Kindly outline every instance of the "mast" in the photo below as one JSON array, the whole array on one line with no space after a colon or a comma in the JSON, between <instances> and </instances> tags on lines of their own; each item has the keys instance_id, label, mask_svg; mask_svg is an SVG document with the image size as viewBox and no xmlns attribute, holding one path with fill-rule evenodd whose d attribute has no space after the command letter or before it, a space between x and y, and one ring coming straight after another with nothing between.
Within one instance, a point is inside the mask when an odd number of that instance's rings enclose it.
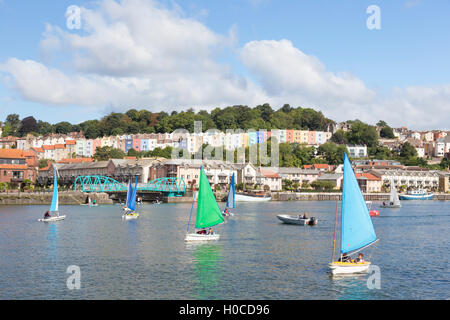
<instances>
[{"instance_id":1,"label":"mast","mask_svg":"<svg viewBox=\"0 0 450 320\"><path fill-rule=\"evenodd\" d=\"M335 248L336 233L337 225L338 208L338 199L336 199L336 207L335 224L334 232L333 243L332 260L332 262L334 262Z\"/></svg>"}]
</instances>

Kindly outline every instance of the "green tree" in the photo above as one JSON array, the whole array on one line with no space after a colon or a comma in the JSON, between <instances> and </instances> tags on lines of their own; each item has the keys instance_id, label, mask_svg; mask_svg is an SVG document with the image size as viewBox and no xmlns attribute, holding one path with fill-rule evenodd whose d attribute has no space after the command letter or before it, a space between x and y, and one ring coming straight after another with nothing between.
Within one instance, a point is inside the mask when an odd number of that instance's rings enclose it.
<instances>
[{"instance_id":1,"label":"green tree","mask_svg":"<svg viewBox=\"0 0 450 320\"><path fill-rule=\"evenodd\" d=\"M107 146L103 147L97 148L93 158L99 161L103 161L111 159L123 159L125 156L125 152L119 149L110 147L111 146Z\"/></svg>"},{"instance_id":2,"label":"green tree","mask_svg":"<svg viewBox=\"0 0 450 320\"><path fill-rule=\"evenodd\" d=\"M408 159L412 157L416 157L417 155L417 151L414 146L412 146L409 142L405 142L402 146L401 150L400 151L400 157L404 159Z\"/></svg>"},{"instance_id":3,"label":"green tree","mask_svg":"<svg viewBox=\"0 0 450 320\"><path fill-rule=\"evenodd\" d=\"M390 139L394 139L395 137L393 130L393 129L387 126L384 126L380 131L380 137Z\"/></svg>"}]
</instances>

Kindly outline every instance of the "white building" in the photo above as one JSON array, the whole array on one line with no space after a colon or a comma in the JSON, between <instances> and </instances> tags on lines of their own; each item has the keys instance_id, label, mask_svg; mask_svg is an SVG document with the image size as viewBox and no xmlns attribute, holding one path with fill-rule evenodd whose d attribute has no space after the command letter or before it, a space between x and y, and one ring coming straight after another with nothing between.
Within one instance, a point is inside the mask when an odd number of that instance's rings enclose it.
<instances>
[{"instance_id":1,"label":"white building","mask_svg":"<svg viewBox=\"0 0 450 320\"><path fill-rule=\"evenodd\" d=\"M363 145L348 145L346 146L350 157L355 158L367 157L367 146Z\"/></svg>"}]
</instances>

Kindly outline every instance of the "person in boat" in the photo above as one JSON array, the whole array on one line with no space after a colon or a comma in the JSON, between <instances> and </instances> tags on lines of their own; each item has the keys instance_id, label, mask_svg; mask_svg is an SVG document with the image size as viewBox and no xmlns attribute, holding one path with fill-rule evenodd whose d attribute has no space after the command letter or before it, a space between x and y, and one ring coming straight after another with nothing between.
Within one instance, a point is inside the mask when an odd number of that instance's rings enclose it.
<instances>
[{"instance_id":1,"label":"person in boat","mask_svg":"<svg viewBox=\"0 0 450 320\"><path fill-rule=\"evenodd\" d=\"M395 203L391 202L390 201L390 205L393 205Z\"/></svg>"},{"instance_id":2,"label":"person in boat","mask_svg":"<svg viewBox=\"0 0 450 320\"><path fill-rule=\"evenodd\" d=\"M352 262L352 259L350 258L351 257L346 254L348 253L344 253L339 259L338 261L343 262Z\"/></svg>"},{"instance_id":3,"label":"person in boat","mask_svg":"<svg viewBox=\"0 0 450 320\"><path fill-rule=\"evenodd\" d=\"M94 199L92 203L93 203L94 206L96 204L96 200Z\"/></svg>"},{"instance_id":4,"label":"person in boat","mask_svg":"<svg viewBox=\"0 0 450 320\"><path fill-rule=\"evenodd\" d=\"M197 234L206 234L206 230L204 229L202 229L198 231Z\"/></svg>"},{"instance_id":5,"label":"person in boat","mask_svg":"<svg viewBox=\"0 0 450 320\"><path fill-rule=\"evenodd\" d=\"M212 228L209 228L208 233L208 235L212 235L213 233L213 232Z\"/></svg>"},{"instance_id":6,"label":"person in boat","mask_svg":"<svg viewBox=\"0 0 450 320\"><path fill-rule=\"evenodd\" d=\"M355 262L358 263L363 263L365 262L363 258L363 254L361 252L360 254L359 252L358 257Z\"/></svg>"},{"instance_id":7,"label":"person in boat","mask_svg":"<svg viewBox=\"0 0 450 320\"><path fill-rule=\"evenodd\" d=\"M45 220L46 219L51 217L49 211L46 211L44 215Z\"/></svg>"},{"instance_id":8,"label":"person in boat","mask_svg":"<svg viewBox=\"0 0 450 320\"><path fill-rule=\"evenodd\" d=\"M386 204L387 203L383 202L383 206L386 206Z\"/></svg>"}]
</instances>

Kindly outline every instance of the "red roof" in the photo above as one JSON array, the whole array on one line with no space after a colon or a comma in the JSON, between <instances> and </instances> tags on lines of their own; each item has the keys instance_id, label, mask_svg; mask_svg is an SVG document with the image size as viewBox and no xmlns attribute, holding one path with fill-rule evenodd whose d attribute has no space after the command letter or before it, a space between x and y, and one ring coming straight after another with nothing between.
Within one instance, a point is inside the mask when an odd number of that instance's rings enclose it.
<instances>
[{"instance_id":1,"label":"red roof","mask_svg":"<svg viewBox=\"0 0 450 320\"><path fill-rule=\"evenodd\" d=\"M327 164L315 164L313 165L314 167L320 169L318 168L328 169L329 167L329 165Z\"/></svg>"},{"instance_id":2,"label":"red roof","mask_svg":"<svg viewBox=\"0 0 450 320\"><path fill-rule=\"evenodd\" d=\"M362 177L366 178L368 180L379 181L382 179L377 177L372 174L368 173L355 173L356 178L358 179Z\"/></svg>"},{"instance_id":3,"label":"red roof","mask_svg":"<svg viewBox=\"0 0 450 320\"><path fill-rule=\"evenodd\" d=\"M91 158L75 158L71 159L63 159L57 162L60 163L67 163L65 164L72 163L78 163L91 162L95 161Z\"/></svg>"},{"instance_id":4,"label":"red roof","mask_svg":"<svg viewBox=\"0 0 450 320\"><path fill-rule=\"evenodd\" d=\"M261 174L268 178L280 178L280 176L276 173L270 170L266 169L260 169Z\"/></svg>"},{"instance_id":5,"label":"red roof","mask_svg":"<svg viewBox=\"0 0 450 320\"><path fill-rule=\"evenodd\" d=\"M131 160L136 160L137 159L136 156L125 156L124 159Z\"/></svg>"},{"instance_id":6,"label":"red roof","mask_svg":"<svg viewBox=\"0 0 450 320\"><path fill-rule=\"evenodd\" d=\"M25 158L25 157L22 150L16 149L0 149L0 158L7 159L12 159Z\"/></svg>"},{"instance_id":7,"label":"red roof","mask_svg":"<svg viewBox=\"0 0 450 320\"><path fill-rule=\"evenodd\" d=\"M42 153L45 151L41 148L33 147L31 149L36 152Z\"/></svg>"},{"instance_id":8,"label":"red roof","mask_svg":"<svg viewBox=\"0 0 450 320\"><path fill-rule=\"evenodd\" d=\"M304 165L303 168L306 169L312 169L312 165Z\"/></svg>"},{"instance_id":9,"label":"red roof","mask_svg":"<svg viewBox=\"0 0 450 320\"><path fill-rule=\"evenodd\" d=\"M56 144L54 145L55 149L65 149L65 145L63 144Z\"/></svg>"},{"instance_id":10,"label":"red roof","mask_svg":"<svg viewBox=\"0 0 450 320\"><path fill-rule=\"evenodd\" d=\"M67 140L65 141L66 145L75 145L76 143L76 141L74 140Z\"/></svg>"},{"instance_id":11,"label":"red roof","mask_svg":"<svg viewBox=\"0 0 450 320\"><path fill-rule=\"evenodd\" d=\"M44 145L41 147L45 150L53 150L56 148L52 145Z\"/></svg>"},{"instance_id":12,"label":"red roof","mask_svg":"<svg viewBox=\"0 0 450 320\"><path fill-rule=\"evenodd\" d=\"M19 169L23 170L28 169L27 165L19 164L0 164L0 169Z\"/></svg>"}]
</instances>

